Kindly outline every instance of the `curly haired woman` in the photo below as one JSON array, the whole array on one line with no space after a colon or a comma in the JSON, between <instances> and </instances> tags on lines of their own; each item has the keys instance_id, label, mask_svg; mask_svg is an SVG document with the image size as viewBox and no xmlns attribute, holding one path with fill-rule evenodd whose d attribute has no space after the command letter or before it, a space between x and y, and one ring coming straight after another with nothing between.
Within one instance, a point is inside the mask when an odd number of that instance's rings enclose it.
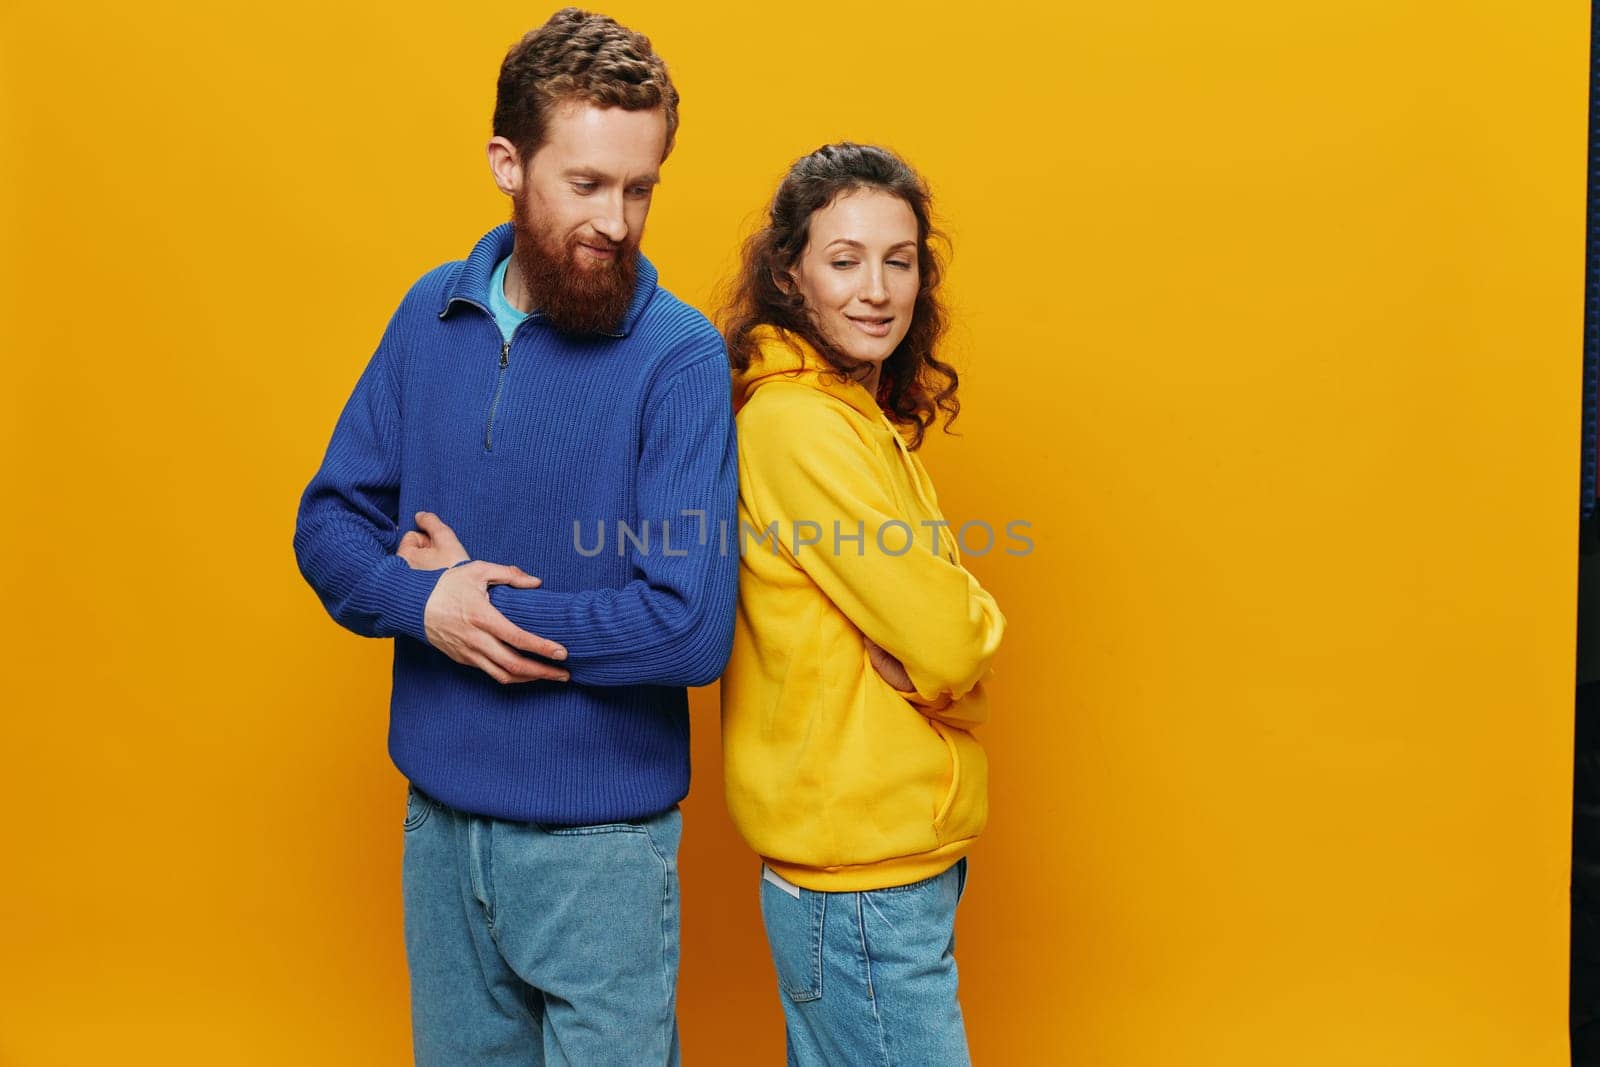
<instances>
[{"instance_id":1,"label":"curly haired woman","mask_svg":"<svg viewBox=\"0 0 1600 1067\"><path fill-rule=\"evenodd\" d=\"M966 855L986 822L986 760L970 730L988 717L982 680L999 645L1005 622L993 599L963 566L917 451L929 426L958 413L956 372L935 354L946 325L927 187L903 160L881 148L845 143L826 146L795 162L775 194L767 224L746 243L725 322L738 416L742 564L735 644L721 690L728 807L743 837L762 858L761 909L782 993L790 1064L966 1064L969 1058L957 987L952 926L966 878Z\"/></svg>"}]
</instances>

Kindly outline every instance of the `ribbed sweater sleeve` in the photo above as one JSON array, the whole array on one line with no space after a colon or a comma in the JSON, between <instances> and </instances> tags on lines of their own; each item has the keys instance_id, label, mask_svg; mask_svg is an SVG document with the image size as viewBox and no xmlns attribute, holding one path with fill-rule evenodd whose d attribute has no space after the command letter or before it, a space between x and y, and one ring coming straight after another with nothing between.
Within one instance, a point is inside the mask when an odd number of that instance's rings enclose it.
<instances>
[{"instance_id":1,"label":"ribbed sweater sleeve","mask_svg":"<svg viewBox=\"0 0 1600 1067\"><path fill-rule=\"evenodd\" d=\"M394 552L401 534L397 515L400 479L400 406L398 361L402 344L403 305L392 319L337 422L322 464L301 498L293 544L301 571L335 621L358 634L374 637L408 636L425 642L424 608L442 570L412 570Z\"/></svg>"},{"instance_id":2,"label":"ribbed sweater sleeve","mask_svg":"<svg viewBox=\"0 0 1600 1067\"><path fill-rule=\"evenodd\" d=\"M642 684L669 686L705 686L721 675L731 650L738 576L737 547L719 535L735 523L738 480L729 373L722 344L712 333L702 344L708 351L654 389L645 409L636 491L636 513L647 530L647 548L631 553L635 577L621 588L570 592L497 586L490 589L490 601L518 627L561 643L568 651L567 666L575 683L603 686Z\"/></svg>"}]
</instances>

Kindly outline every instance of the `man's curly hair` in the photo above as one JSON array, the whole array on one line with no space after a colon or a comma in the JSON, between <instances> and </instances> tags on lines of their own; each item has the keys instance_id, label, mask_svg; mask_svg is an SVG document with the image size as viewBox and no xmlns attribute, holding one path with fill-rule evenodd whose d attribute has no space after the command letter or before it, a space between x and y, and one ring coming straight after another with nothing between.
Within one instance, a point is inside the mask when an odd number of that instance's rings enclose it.
<instances>
[{"instance_id":1,"label":"man's curly hair","mask_svg":"<svg viewBox=\"0 0 1600 1067\"><path fill-rule=\"evenodd\" d=\"M555 13L546 23L528 33L508 51L499 74L492 132L515 145L524 165L544 142L549 114L558 103L574 99L630 111L663 108L668 131L663 159L671 152L677 131L679 95L662 60L653 50L647 37L624 27L610 17L569 7Z\"/></svg>"}]
</instances>

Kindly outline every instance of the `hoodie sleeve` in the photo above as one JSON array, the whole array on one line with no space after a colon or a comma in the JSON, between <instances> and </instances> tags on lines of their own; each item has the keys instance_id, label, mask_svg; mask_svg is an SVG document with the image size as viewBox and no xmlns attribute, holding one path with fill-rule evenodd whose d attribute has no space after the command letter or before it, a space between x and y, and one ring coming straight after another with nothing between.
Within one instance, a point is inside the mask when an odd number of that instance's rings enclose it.
<instances>
[{"instance_id":1,"label":"hoodie sleeve","mask_svg":"<svg viewBox=\"0 0 1600 1067\"><path fill-rule=\"evenodd\" d=\"M994 600L965 568L930 551L921 540L908 544L909 524L898 512L878 471L874 447L857 433L846 416L814 392L771 388L762 391L759 408L740 422L739 459L749 512L766 530L776 523L776 548L802 570L862 633L901 661L916 690L906 696L935 718L943 707L968 695L987 673L1002 636L1005 621ZM753 540L747 551L768 551Z\"/></svg>"}]
</instances>

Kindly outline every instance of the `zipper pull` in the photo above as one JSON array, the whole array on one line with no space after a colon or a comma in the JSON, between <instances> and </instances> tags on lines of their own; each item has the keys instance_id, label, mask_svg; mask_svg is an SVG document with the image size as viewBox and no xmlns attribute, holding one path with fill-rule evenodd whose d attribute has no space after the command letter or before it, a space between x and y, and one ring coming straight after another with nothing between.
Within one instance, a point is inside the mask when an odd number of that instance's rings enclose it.
<instances>
[{"instance_id":1,"label":"zipper pull","mask_svg":"<svg viewBox=\"0 0 1600 1067\"><path fill-rule=\"evenodd\" d=\"M508 356L510 345L510 340L506 339L503 343L499 361L499 367L504 370L509 364Z\"/></svg>"}]
</instances>

